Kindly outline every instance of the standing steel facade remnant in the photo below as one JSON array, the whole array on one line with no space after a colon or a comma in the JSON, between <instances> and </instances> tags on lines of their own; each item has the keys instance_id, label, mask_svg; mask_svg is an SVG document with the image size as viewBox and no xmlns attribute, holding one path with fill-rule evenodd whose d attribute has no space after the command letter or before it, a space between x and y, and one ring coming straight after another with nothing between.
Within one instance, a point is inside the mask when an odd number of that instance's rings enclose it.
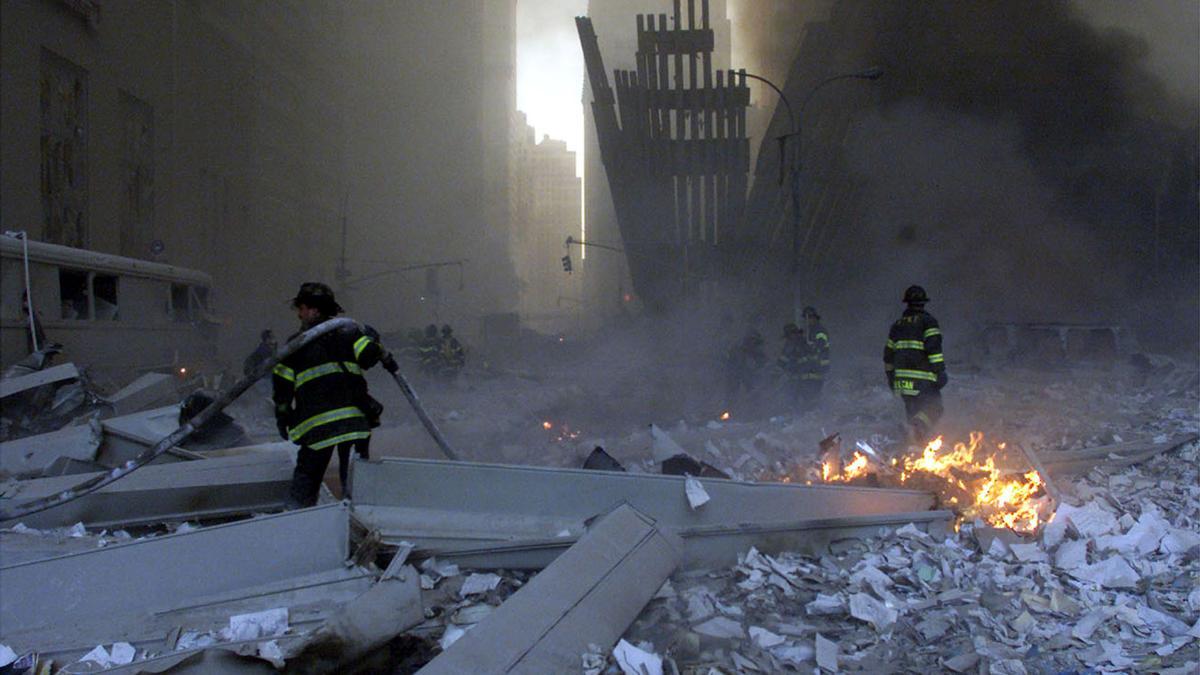
<instances>
[{"instance_id":1,"label":"standing steel facade remnant","mask_svg":"<svg viewBox=\"0 0 1200 675\"><path fill-rule=\"evenodd\" d=\"M636 71L613 70L616 92L610 86L591 20L581 16L576 21L593 98L592 105L602 160L608 176L618 222L635 290L650 306L663 307L671 297L726 268L742 241L737 228L745 206L750 151L745 118L750 99L744 71L712 71L713 32L709 24L709 0L701 0L698 26L695 0L689 0L685 27L680 0L675 0L671 28L666 14L637 16L638 45Z\"/></svg>"}]
</instances>

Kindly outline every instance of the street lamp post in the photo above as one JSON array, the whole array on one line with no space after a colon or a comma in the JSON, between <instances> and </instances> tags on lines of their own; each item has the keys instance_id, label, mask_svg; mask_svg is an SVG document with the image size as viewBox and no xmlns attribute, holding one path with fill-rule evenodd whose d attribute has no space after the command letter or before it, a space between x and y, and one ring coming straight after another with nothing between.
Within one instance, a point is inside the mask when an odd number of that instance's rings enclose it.
<instances>
[{"instance_id":1,"label":"street lamp post","mask_svg":"<svg viewBox=\"0 0 1200 675\"><path fill-rule=\"evenodd\" d=\"M746 73L746 77L760 81L771 87L779 96L787 111L792 132L778 137L780 152L780 183L782 184L784 173L784 165L787 161L790 176L789 185L792 213L792 235L790 265L790 273L792 304L796 315L795 320L799 322L800 289L799 266L800 260L801 198L802 130L801 121L808 104L819 90L833 82L846 79L878 80L883 74L882 68L875 66L863 70L829 77L816 84L803 99L798 114L794 113L791 104L780 88L765 78L757 75ZM794 137L795 141L792 160L788 163L786 149L788 139Z\"/></svg>"}]
</instances>

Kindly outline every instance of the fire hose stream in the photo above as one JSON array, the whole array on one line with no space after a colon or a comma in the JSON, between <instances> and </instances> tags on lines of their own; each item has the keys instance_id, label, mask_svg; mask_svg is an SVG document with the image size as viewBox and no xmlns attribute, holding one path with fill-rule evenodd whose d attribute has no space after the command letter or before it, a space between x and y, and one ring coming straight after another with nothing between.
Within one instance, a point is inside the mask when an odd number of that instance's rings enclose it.
<instances>
[{"instance_id":1,"label":"fire hose stream","mask_svg":"<svg viewBox=\"0 0 1200 675\"><path fill-rule=\"evenodd\" d=\"M158 457L187 438L246 391L257 381L272 371L276 364L323 335L344 327L354 327L358 325L352 318L329 319L292 338L273 355L262 362L256 368L189 421L161 440L156 445L120 466L81 482L56 494L28 501L6 508L0 508L0 522L25 516L58 506L98 490L124 477ZM451 460L458 460L458 456L448 443L432 419L428 416L415 392L398 370L391 374L427 430L444 454Z\"/></svg>"}]
</instances>

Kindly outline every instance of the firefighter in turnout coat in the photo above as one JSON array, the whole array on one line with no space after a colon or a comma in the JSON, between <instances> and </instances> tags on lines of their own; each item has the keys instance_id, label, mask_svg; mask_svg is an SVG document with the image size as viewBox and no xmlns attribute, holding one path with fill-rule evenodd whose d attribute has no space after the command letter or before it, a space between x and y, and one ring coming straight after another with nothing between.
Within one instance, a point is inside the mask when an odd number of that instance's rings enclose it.
<instances>
[{"instance_id":1,"label":"firefighter in turnout coat","mask_svg":"<svg viewBox=\"0 0 1200 675\"><path fill-rule=\"evenodd\" d=\"M942 345L942 335L937 320L923 309L929 299L924 289L915 285L906 289L903 300L908 305L901 318L892 325L883 353L884 368L889 386L904 402L911 440L918 445L926 444L933 435L933 430L941 416L943 409L940 391L947 382Z\"/></svg>"},{"instance_id":2,"label":"firefighter in turnout coat","mask_svg":"<svg viewBox=\"0 0 1200 675\"><path fill-rule=\"evenodd\" d=\"M325 334L283 360L273 370L274 400L278 430L283 438L300 446L288 501L289 509L315 505L327 466L335 449L339 457L339 476L345 497L349 457L352 450L365 460L369 456L368 446L372 427L378 425L379 404L369 397L363 372L381 361L388 372L396 372L396 360L382 350L380 343L356 325ZM301 330L307 330L337 315L342 311L329 287L322 283L310 282L302 285L292 303L301 322Z\"/></svg>"}]
</instances>

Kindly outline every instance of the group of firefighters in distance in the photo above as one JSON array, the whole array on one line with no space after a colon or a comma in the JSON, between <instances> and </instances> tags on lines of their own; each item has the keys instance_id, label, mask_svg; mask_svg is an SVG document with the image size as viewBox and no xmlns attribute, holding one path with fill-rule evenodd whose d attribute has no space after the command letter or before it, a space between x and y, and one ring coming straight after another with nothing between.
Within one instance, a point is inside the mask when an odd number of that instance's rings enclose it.
<instances>
[{"instance_id":1,"label":"group of firefighters in distance","mask_svg":"<svg viewBox=\"0 0 1200 675\"><path fill-rule=\"evenodd\" d=\"M368 459L371 429L378 426L382 406L368 394L364 371L378 363L395 376L400 369L395 357L383 347L377 333L369 327L355 324L321 335L277 363L272 370L274 414L281 437L300 446L287 506L294 508L315 505L323 477L335 450L339 457L339 474L343 497L347 496L347 470L351 452ZM923 287L911 286L904 292L905 312L891 327L883 352L884 369L889 387L903 400L911 442L927 442L942 412L940 391L947 384L940 326L924 308L929 299ZM804 308L804 328L791 322L784 327L784 344L778 363L785 376L786 387L796 403L809 408L818 401L830 363L829 338L814 307ZM402 354L429 374L457 373L465 361L465 352L448 325L440 333L432 323L423 332L410 333L410 343ZM300 334L342 313L328 285L307 281L291 301L300 322ZM753 387L752 373L766 364L762 336L752 329L729 353L729 384L734 395L742 386ZM263 344L274 337L264 331Z\"/></svg>"},{"instance_id":2,"label":"group of firefighters in distance","mask_svg":"<svg viewBox=\"0 0 1200 675\"><path fill-rule=\"evenodd\" d=\"M930 298L922 287L914 285L905 290L903 300L907 307L903 314L891 327L883 352L884 369L889 389L903 400L910 441L920 444L928 441L943 411L940 392L947 382L941 332L937 320L923 309ZM818 403L830 366L830 339L816 308L809 306L802 310L803 326L790 322L783 326L783 345L776 363L782 376L783 389L801 413L810 410ZM752 325L746 333L726 354L726 396L733 401L745 390L752 390L768 359L765 352L765 339Z\"/></svg>"}]
</instances>

